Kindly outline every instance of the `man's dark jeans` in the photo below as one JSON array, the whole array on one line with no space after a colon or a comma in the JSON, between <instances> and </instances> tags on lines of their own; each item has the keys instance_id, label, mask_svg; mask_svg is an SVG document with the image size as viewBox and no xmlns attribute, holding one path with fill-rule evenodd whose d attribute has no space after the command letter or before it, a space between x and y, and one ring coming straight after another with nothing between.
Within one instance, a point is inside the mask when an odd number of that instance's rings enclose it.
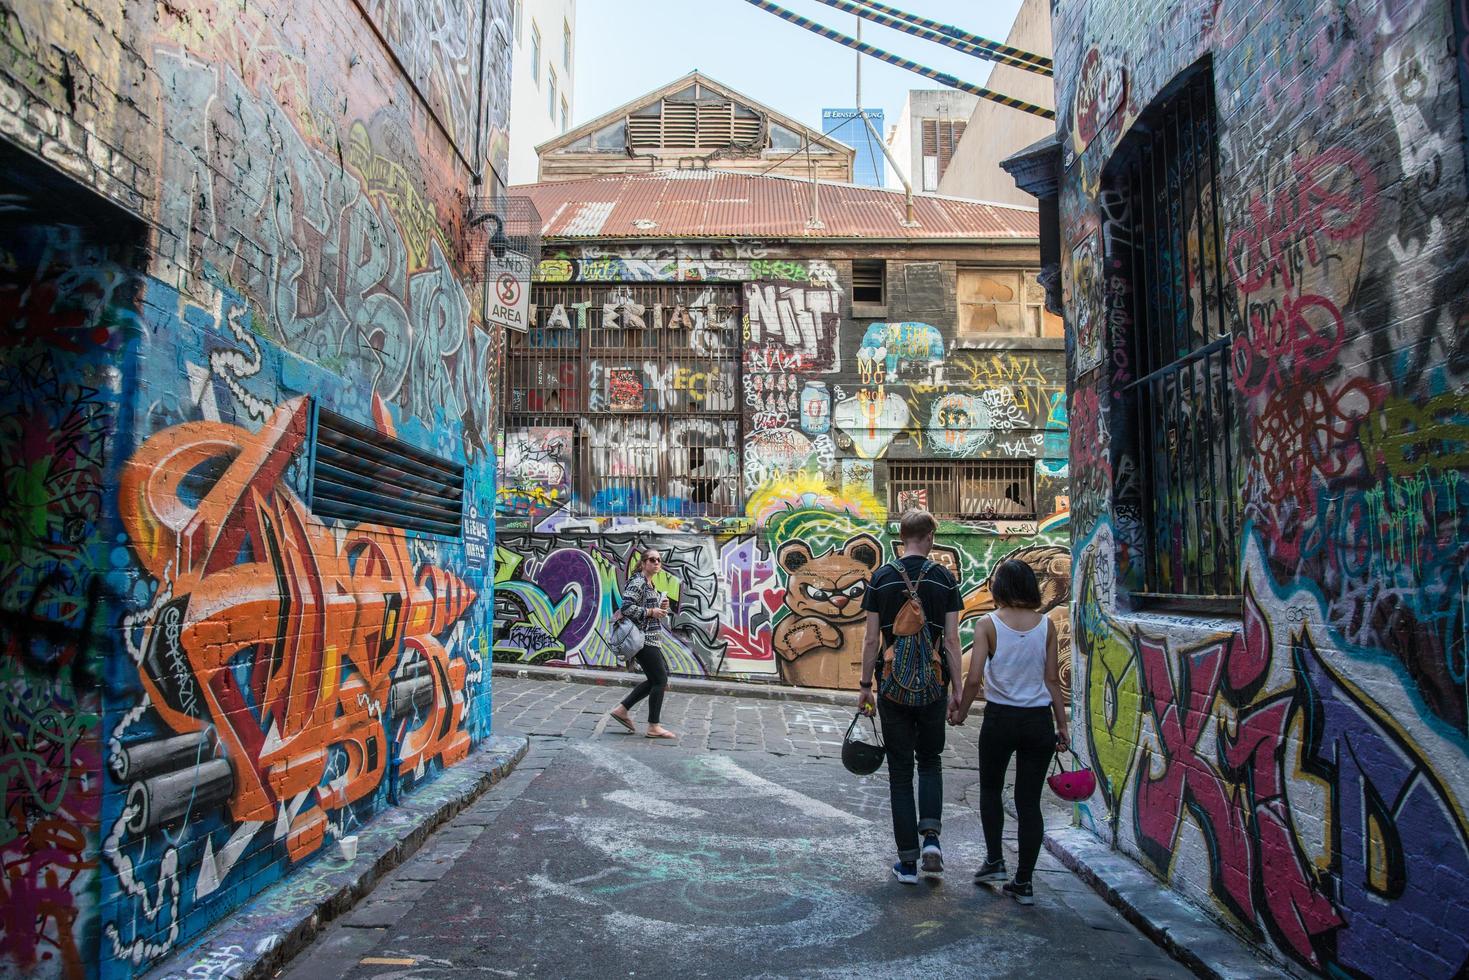
<instances>
[{"instance_id":1,"label":"man's dark jeans","mask_svg":"<svg viewBox=\"0 0 1469 980\"><path fill-rule=\"evenodd\" d=\"M916 861L920 855L919 833L940 831L943 794L941 759L946 737L947 697L923 706L905 706L877 696L888 769L893 827L900 862ZM916 759L918 777L918 804L915 812L913 777Z\"/></svg>"}]
</instances>

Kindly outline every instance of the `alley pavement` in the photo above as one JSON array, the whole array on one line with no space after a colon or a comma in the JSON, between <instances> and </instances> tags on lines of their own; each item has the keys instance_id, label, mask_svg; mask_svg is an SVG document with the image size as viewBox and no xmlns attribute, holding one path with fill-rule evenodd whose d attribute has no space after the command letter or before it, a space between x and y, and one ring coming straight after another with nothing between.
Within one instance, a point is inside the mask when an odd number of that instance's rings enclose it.
<instances>
[{"instance_id":1,"label":"alley pavement","mask_svg":"<svg viewBox=\"0 0 1469 980\"><path fill-rule=\"evenodd\" d=\"M832 705L670 694L662 721L683 736L675 743L627 734L605 717L625 689L497 677L494 695L495 732L530 736L531 750L518 769L443 828L351 912L333 924L281 973L288 979L437 977L470 973L508 977L1002 977L1189 976L1044 851L1036 878L1037 905L1027 909L970 879L984 852L977 818L976 719L950 734L946 757L944 846L948 873L943 882L900 885L888 871L893 859L885 772L854 778L839 765L840 743L851 713ZM1015 862L1013 818L1007 823L1008 861ZM1065 811L1056 807L1049 820L1065 822ZM645 708L633 711L641 730Z\"/></svg>"}]
</instances>

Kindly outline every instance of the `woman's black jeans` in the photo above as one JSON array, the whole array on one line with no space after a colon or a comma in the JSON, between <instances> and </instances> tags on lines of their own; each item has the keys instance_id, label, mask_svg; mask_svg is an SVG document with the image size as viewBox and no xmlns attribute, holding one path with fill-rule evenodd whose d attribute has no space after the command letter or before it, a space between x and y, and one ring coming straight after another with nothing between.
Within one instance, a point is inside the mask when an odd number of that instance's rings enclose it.
<instances>
[{"instance_id":1,"label":"woman's black jeans","mask_svg":"<svg viewBox=\"0 0 1469 980\"><path fill-rule=\"evenodd\" d=\"M1031 880L1043 839L1043 820L1040 802L1047 772L1056 748L1056 737L1051 707L1021 707L989 702L985 706L978 746L981 821L987 849L986 861L999 860L1003 855L1001 844L1004 820L1002 797L1006 772L1012 755L1016 757L1016 776L1014 792L1018 822L1019 865L1014 879L1023 883Z\"/></svg>"},{"instance_id":2,"label":"woman's black jeans","mask_svg":"<svg viewBox=\"0 0 1469 980\"><path fill-rule=\"evenodd\" d=\"M643 648L635 658L645 674L645 680L637 685L621 703L625 709L630 709L644 698L648 698L648 724L659 724L661 709L668 680L668 673L662 653L658 648L650 645Z\"/></svg>"},{"instance_id":3,"label":"woman's black jeans","mask_svg":"<svg viewBox=\"0 0 1469 980\"><path fill-rule=\"evenodd\" d=\"M890 785L890 802L895 840L900 862L914 862L920 857L919 833L940 832L943 797L941 758L946 739L947 699L943 698L924 706L906 706L877 695ZM918 777L918 800L916 813L913 781L915 758Z\"/></svg>"}]
</instances>

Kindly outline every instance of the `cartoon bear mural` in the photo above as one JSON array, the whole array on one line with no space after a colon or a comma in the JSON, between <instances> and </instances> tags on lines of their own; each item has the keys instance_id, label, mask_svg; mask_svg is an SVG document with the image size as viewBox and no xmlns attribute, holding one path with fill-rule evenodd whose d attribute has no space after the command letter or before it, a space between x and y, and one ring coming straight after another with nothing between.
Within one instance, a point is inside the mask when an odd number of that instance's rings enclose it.
<instances>
[{"instance_id":1,"label":"cartoon bear mural","mask_svg":"<svg viewBox=\"0 0 1469 980\"><path fill-rule=\"evenodd\" d=\"M784 603L786 612L774 630L773 645L779 659L781 678L787 683L801 686L855 689L860 678L861 648L866 619L861 605L871 576L881 561L881 546L875 537L864 533L851 538L842 548L816 556L804 541L792 540L778 548L777 563L787 579Z\"/></svg>"},{"instance_id":2,"label":"cartoon bear mural","mask_svg":"<svg viewBox=\"0 0 1469 980\"><path fill-rule=\"evenodd\" d=\"M1071 553L1064 546L1032 546L1017 549L995 562L986 578L973 590L966 594L960 623L980 616L994 609L995 605L990 589L995 568L1004 561L1013 558L1023 561L1031 567L1037 577L1042 603L1039 611L1050 618L1058 637L1058 655L1062 689L1069 701L1072 675L1070 605ZM971 649L963 650L962 669L967 676Z\"/></svg>"}]
</instances>

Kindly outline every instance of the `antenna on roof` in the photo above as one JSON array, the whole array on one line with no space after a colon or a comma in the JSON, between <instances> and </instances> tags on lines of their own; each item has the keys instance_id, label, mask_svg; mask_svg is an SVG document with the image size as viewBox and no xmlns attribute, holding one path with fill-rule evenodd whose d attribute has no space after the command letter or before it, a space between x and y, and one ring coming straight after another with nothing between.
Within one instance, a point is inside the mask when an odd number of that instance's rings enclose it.
<instances>
[{"instance_id":1,"label":"antenna on roof","mask_svg":"<svg viewBox=\"0 0 1469 980\"><path fill-rule=\"evenodd\" d=\"M863 108L861 94L861 66L862 52L859 48L856 53L857 65L856 88L856 112L866 128L870 138L875 138L886 160L893 168L905 192L905 215L904 224L911 227L917 224L914 215L914 207L912 185L901 166L897 162L887 144L878 132ZM857 19L857 44L861 45L862 18Z\"/></svg>"}]
</instances>

